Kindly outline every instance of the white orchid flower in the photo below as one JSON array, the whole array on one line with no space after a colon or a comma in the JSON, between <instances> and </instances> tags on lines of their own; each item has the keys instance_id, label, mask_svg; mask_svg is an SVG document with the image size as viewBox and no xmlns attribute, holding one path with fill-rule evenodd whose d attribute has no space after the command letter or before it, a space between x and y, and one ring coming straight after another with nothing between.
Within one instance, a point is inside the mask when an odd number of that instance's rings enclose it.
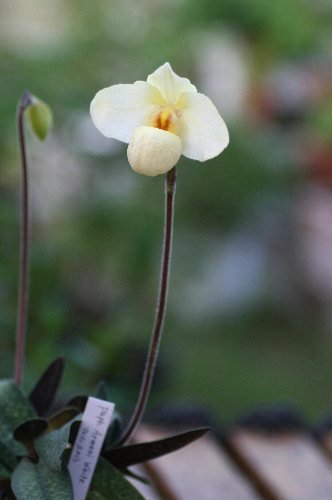
<instances>
[{"instance_id":1,"label":"white orchid flower","mask_svg":"<svg viewBox=\"0 0 332 500\"><path fill-rule=\"evenodd\" d=\"M188 158L200 161L205 161L218 155L227 147L229 140L228 129L213 103L207 96L198 92L188 79L180 77L173 71L169 63L165 63L147 78L147 82L137 81L133 84L118 84L100 90L92 100L90 110L93 123L104 136L128 143L128 160L133 170L144 175L153 176L165 173L174 167L182 154Z\"/></svg>"}]
</instances>

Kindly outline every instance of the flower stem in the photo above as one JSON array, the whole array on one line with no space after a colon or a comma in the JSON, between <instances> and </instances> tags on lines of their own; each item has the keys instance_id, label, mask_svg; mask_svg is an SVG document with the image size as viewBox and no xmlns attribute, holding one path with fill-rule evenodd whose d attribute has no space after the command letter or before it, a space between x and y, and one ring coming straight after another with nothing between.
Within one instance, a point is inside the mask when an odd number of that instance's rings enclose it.
<instances>
[{"instance_id":1,"label":"flower stem","mask_svg":"<svg viewBox=\"0 0 332 500\"><path fill-rule=\"evenodd\" d=\"M28 285L29 263L29 205L28 166L24 128L24 112L31 103L31 97L29 93L25 91L18 106L17 119L18 137L22 175L22 187L21 194L22 198L21 213L20 257L19 278L18 301L17 315L16 334L15 374L15 381L17 385L21 385L23 373L26 327L28 303Z\"/></svg>"},{"instance_id":2,"label":"flower stem","mask_svg":"<svg viewBox=\"0 0 332 500\"><path fill-rule=\"evenodd\" d=\"M120 446L126 443L134 433L142 418L149 396L154 375L159 349L162 334L167 302L167 296L170 268L174 214L174 202L176 186L176 169L174 168L166 174L165 191L165 214L164 235L162 259L158 299L155 320L153 328L142 381L138 399L133 413L129 422L116 446Z\"/></svg>"}]
</instances>

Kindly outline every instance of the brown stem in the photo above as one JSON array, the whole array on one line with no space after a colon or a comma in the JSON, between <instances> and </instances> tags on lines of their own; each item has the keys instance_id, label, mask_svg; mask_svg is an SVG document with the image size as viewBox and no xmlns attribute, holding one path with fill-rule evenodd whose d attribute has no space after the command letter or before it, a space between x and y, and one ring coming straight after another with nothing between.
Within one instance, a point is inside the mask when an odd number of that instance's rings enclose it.
<instances>
[{"instance_id":1,"label":"brown stem","mask_svg":"<svg viewBox=\"0 0 332 500\"><path fill-rule=\"evenodd\" d=\"M21 194L22 198L21 215L20 255L19 282L17 315L16 338L15 373L15 381L17 385L21 385L23 373L26 327L28 302L28 285L29 263L29 200L28 177L28 167L24 127L24 112L31 103L31 97L29 93L25 92L22 97L18 108L17 117L18 137L22 175L22 187Z\"/></svg>"},{"instance_id":2,"label":"brown stem","mask_svg":"<svg viewBox=\"0 0 332 500\"><path fill-rule=\"evenodd\" d=\"M135 431L141 420L145 409L150 392L155 370L162 333L166 309L171 254L174 211L174 201L176 185L176 169L174 168L166 174L165 193L165 219L163 249L159 291L155 320L153 328L141 386L137 402L133 413L129 422L116 446L120 446L126 443Z\"/></svg>"}]
</instances>

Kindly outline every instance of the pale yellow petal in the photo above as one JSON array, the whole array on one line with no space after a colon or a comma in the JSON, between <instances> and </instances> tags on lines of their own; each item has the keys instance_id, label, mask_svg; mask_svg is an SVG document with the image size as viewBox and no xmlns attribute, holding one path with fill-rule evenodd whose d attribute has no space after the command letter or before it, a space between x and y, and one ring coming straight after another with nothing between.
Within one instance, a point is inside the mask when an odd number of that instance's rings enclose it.
<instances>
[{"instance_id":1,"label":"pale yellow petal","mask_svg":"<svg viewBox=\"0 0 332 500\"><path fill-rule=\"evenodd\" d=\"M165 63L165 64L158 68L155 72L148 76L147 82L157 88L170 106L174 106L177 102L183 92L187 92L196 93L197 91L196 87L190 83L190 81L186 78L179 77L172 69L169 63Z\"/></svg>"},{"instance_id":2,"label":"pale yellow petal","mask_svg":"<svg viewBox=\"0 0 332 500\"><path fill-rule=\"evenodd\" d=\"M129 143L134 130L139 126L145 124L154 111L163 100L158 90L147 82L138 81L133 84L120 84L105 88L99 91L91 102L90 111L93 122L98 130L107 137L116 139L124 142Z\"/></svg>"},{"instance_id":3,"label":"pale yellow petal","mask_svg":"<svg viewBox=\"0 0 332 500\"><path fill-rule=\"evenodd\" d=\"M149 176L154 176L165 173L173 168L179 160L181 155L182 147L180 138L174 134L157 128L145 126L141 126L136 129L131 140L127 150L128 160L133 170L141 174Z\"/></svg>"},{"instance_id":4,"label":"pale yellow petal","mask_svg":"<svg viewBox=\"0 0 332 500\"><path fill-rule=\"evenodd\" d=\"M229 133L226 125L215 106L209 98L203 94L197 93L187 93L182 95L181 100L180 118L181 124L180 135L183 147L182 154L188 158L201 161L205 161L218 155L226 148L229 142Z\"/></svg>"}]
</instances>

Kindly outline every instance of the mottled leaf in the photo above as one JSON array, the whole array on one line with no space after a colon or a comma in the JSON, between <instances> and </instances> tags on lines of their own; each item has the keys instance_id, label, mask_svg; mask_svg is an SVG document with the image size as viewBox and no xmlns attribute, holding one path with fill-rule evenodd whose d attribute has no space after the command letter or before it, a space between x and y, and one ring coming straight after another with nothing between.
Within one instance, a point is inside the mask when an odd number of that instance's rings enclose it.
<instances>
[{"instance_id":1,"label":"mottled leaf","mask_svg":"<svg viewBox=\"0 0 332 500\"><path fill-rule=\"evenodd\" d=\"M14 454L5 444L0 442L0 462L3 467L10 471L14 470L17 464L17 460Z\"/></svg>"},{"instance_id":2,"label":"mottled leaf","mask_svg":"<svg viewBox=\"0 0 332 500\"><path fill-rule=\"evenodd\" d=\"M72 500L73 497L71 481L68 470L64 467L59 472L51 471L41 459L36 465L24 457L15 470L12 477L12 488L18 500Z\"/></svg>"},{"instance_id":3,"label":"mottled leaf","mask_svg":"<svg viewBox=\"0 0 332 500\"><path fill-rule=\"evenodd\" d=\"M34 441L35 449L38 455L44 462L52 471L60 471L62 464L62 457L63 453L67 446L69 441L70 429L73 423L72 419L70 422L56 430L53 430L44 434Z\"/></svg>"},{"instance_id":4,"label":"mottled leaf","mask_svg":"<svg viewBox=\"0 0 332 500\"><path fill-rule=\"evenodd\" d=\"M160 440L116 448L103 453L103 457L119 469L124 469L132 465L133 465L151 460L175 451L189 444L202 436L208 432L211 428L202 428L193 430Z\"/></svg>"},{"instance_id":5,"label":"mottled leaf","mask_svg":"<svg viewBox=\"0 0 332 500\"><path fill-rule=\"evenodd\" d=\"M90 489L86 500L142 500L143 498L139 492L127 481L123 474L113 467L106 461L102 459L99 459L96 470L94 474Z\"/></svg>"},{"instance_id":6,"label":"mottled leaf","mask_svg":"<svg viewBox=\"0 0 332 500\"><path fill-rule=\"evenodd\" d=\"M4 444L16 455L21 455L25 453L25 449L21 444L14 440L13 432L17 426L28 420L35 418L36 414L28 401L14 382L9 380L0 380L0 441Z\"/></svg>"},{"instance_id":7,"label":"mottled leaf","mask_svg":"<svg viewBox=\"0 0 332 500\"><path fill-rule=\"evenodd\" d=\"M38 415L44 415L53 403L57 390L62 378L64 367L64 358L57 358L44 372L29 395L29 400L35 409Z\"/></svg>"}]
</instances>

